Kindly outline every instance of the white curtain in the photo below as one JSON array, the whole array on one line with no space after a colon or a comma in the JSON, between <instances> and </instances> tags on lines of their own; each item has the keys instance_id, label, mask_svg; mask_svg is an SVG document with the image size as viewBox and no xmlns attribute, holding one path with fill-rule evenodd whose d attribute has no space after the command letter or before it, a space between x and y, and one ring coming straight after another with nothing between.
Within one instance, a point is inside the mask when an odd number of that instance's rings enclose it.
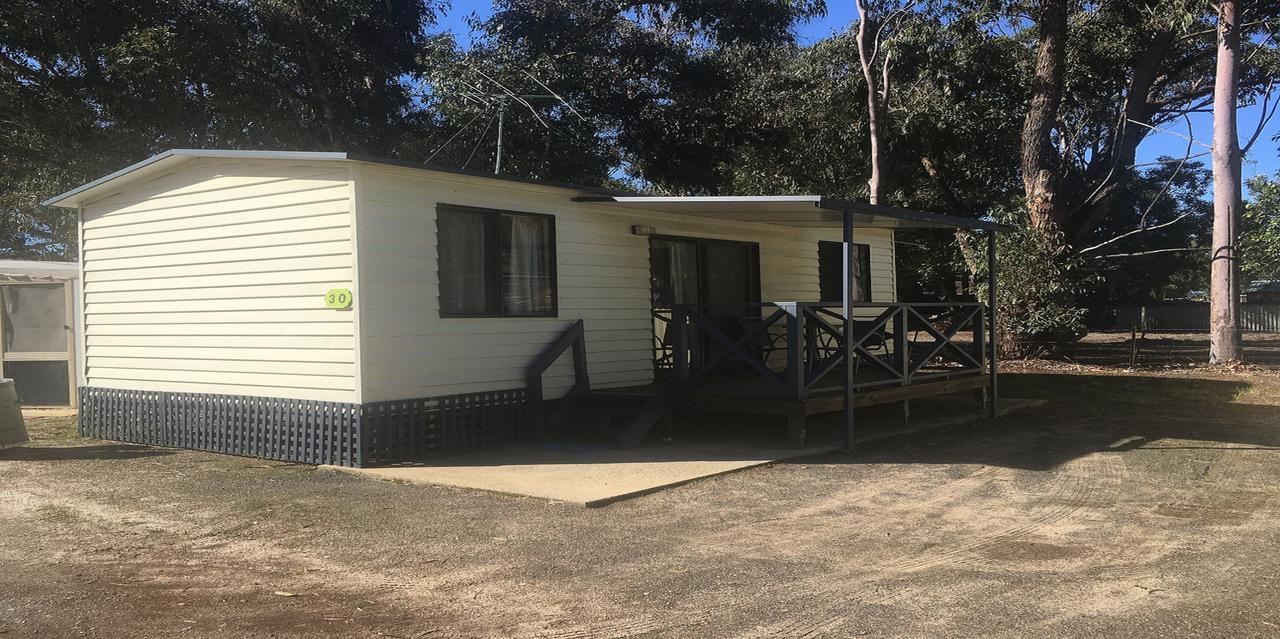
<instances>
[{"instance_id":1,"label":"white curtain","mask_svg":"<svg viewBox=\"0 0 1280 639\"><path fill-rule=\"evenodd\" d=\"M553 312L550 253L549 220L538 216L503 216L505 250L503 269L503 306L505 315L538 315Z\"/></svg>"}]
</instances>

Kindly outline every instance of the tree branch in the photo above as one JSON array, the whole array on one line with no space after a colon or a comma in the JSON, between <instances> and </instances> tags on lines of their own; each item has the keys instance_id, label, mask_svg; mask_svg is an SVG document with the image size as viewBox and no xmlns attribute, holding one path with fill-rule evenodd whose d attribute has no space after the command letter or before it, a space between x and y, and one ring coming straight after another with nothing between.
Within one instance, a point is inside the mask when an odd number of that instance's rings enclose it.
<instances>
[{"instance_id":1,"label":"tree branch","mask_svg":"<svg viewBox=\"0 0 1280 639\"><path fill-rule=\"evenodd\" d=\"M33 81L38 82L47 81L49 77L47 73L42 69L34 69L11 58L6 51L0 50L0 65L8 68L13 71L16 75L21 76Z\"/></svg>"},{"instance_id":2,"label":"tree branch","mask_svg":"<svg viewBox=\"0 0 1280 639\"><path fill-rule=\"evenodd\" d=\"M1168 192L1177 176L1190 158L1194 138L1192 125L1189 116L1183 115L1187 128L1187 136L1188 144L1183 158L1174 169L1160 190L1152 199L1141 215L1137 228L1095 245L1082 249L1079 253L1084 254L1137 234L1171 226L1191 215L1189 211L1168 222L1151 227L1145 227L1147 218L1157 202Z\"/></svg>"},{"instance_id":3,"label":"tree branch","mask_svg":"<svg viewBox=\"0 0 1280 639\"><path fill-rule=\"evenodd\" d=\"M1105 241L1078 251L1079 254L1084 254L1116 242L1131 236L1146 232L1153 231L1173 225L1190 216L1192 214L1188 212L1181 215L1171 221L1148 227L1134 229Z\"/></svg>"},{"instance_id":4,"label":"tree branch","mask_svg":"<svg viewBox=\"0 0 1280 639\"><path fill-rule=\"evenodd\" d=\"M1169 248L1129 253L1117 254L1110 254L1097 256L1097 259L1106 259L1135 257L1174 252L1189 252L1202 251L1207 252L1211 249L1207 247L1186 247L1184 248Z\"/></svg>"},{"instance_id":5,"label":"tree branch","mask_svg":"<svg viewBox=\"0 0 1280 639\"><path fill-rule=\"evenodd\" d=\"M1177 159L1173 158L1153 160L1149 162L1139 163L1131 165L1126 168L1136 168L1176 163L1180 164L1186 160L1195 159L1211 155L1210 151L1204 151Z\"/></svg>"},{"instance_id":6,"label":"tree branch","mask_svg":"<svg viewBox=\"0 0 1280 639\"><path fill-rule=\"evenodd\" d=\"M1142 126L1158 133L1166 133L1181 138L1190 140L1195 144L1212 150L1212 146L1197 142L1194 142L1194 139L1187 136L1164 129L1157 128L1157 127L1130 119L1128 122Z\"/></svg>"},{"instance_id":7,"label":"tree branch","mask_svg":"<svg viewBox=\"0 0 1280 639\"><path fill-rule=\"evenodd\" d=\"M1268 109L1271 99L1272 90L1274 85L1274 79L1269 79L1265 90L1258 124L1247 143L1241 147L1241 154L1244 155L1248 153L1261 134L1266 125L1272 118L1275 114L1277 108L1273 106L1268 113ZM1280 106L1280 101L1277 101L1276 106Z\"/></svg>"}]
</instances>

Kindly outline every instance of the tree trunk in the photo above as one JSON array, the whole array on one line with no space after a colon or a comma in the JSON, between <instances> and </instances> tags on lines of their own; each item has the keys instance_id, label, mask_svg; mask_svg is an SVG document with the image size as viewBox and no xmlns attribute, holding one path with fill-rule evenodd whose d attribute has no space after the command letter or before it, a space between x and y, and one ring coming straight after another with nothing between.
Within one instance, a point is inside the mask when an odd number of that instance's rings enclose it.
<instances>
[{"instance_id":1,"label":"tree trunk","mask_svg":"<svg viewBox=\"0 0 1280 639\"><path fill-rule=\"evenodd\" d=\"M1021 135L1021 161L1024 185L1031 224L1043 237L1050 238L1061 223L1066 206L1056 192L1059 185L1057 152L1053 145L1051 134L1056 123L1063 85L1063 64L1066 46L1067 24L1067 0L1042 0L1040 4L1039 37L1030 99Z\"/></svg>"},{"instance_id":2,"label":"tree trunk","mask_svg":"<svg viewBox=\"0 0 1280 639\"><path fill-rule=\"evenodd\" d=\"M1214 218L1211 259L1210 344L1210 363L1238 362L1241 357L1241 342L1238 330L1239 304L1239 287L1236 247L1242 204L1241 158L1237 129L1238 56L1240 47L1239 18L1237 0L1220 0L1218 7L1218 40L1214 103L1214 128L1212 149Z\"/></svg>"},{"instance_id":3,"label":"tree trunk","mask_svg":"<svg viewBox=\"0 0 1280 639\"><path fill-rule=\"evenodd\" d=\"M876 205L884 203L883 165L884 161L882 140L881 117L883 113L873 70L873 43L868 41L869 34L874 33L866 0L856 0L856 6L859 13L859 26L856 38L860 63L866 84L867 114L870 145L870 154L871 168L868 182L870 203ZM888 88L886 83L884 90L886 100Z\"/></svg>"}]
</instances>

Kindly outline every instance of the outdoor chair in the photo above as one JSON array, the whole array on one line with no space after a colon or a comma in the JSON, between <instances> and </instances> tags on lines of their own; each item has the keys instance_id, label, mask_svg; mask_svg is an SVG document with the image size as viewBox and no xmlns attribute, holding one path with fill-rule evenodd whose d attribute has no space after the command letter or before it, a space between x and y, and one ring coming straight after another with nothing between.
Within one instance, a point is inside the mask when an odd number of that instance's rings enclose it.
<instances>
[{"instance_id":1,"label":"outdoor chair","mask_svg":"<svg viewBox=\"0 0 1280 639\"><path fill-rule=\"evenodd\" d=\"M873 330L876 322L869 320L853 320L854 341L861 341L863 349L877 357L888 357L889 353L888 343L891 336L883 324ZM854 374L856 378L863 358L861 354L854 353Z\"/></svg>"}]
</instances>

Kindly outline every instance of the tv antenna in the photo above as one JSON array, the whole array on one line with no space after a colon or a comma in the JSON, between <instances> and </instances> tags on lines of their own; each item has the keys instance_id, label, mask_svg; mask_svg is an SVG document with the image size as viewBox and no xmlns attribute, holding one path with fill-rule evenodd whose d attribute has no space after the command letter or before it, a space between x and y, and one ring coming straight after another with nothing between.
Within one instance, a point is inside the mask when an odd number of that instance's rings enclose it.
<instances>
[{"instance_id":1,"label":"tv antenna","mask_svg":"<svg viewBox=\"0 0 1280 639\"><path fill-rule=\"evenodd\" d=\"M579 118L583 118L582 114L560 95L527 71L521 72L548 92L543 94L520 94L513 91L489 75L476 69L471 70L498 87L502 92L488 92L478 85L463 81L468 90L454 93L465 100L476 103L487 108L497 106L497 135L494 166L494 174L499 174L501 170L504 144L505 122L505 115L507 108L513 101L527 108L543 128L550 129L549 125L541 116L533 105L534 101L550 100L560 103Z\"/></svg>"},{"instance_id":2,"label":"tv antenna","mask_svg":"<svg viewBox=\"0 0 1280 639\"><path fill-rule=\"evenodd\" d=\"M554 100L557 96L542 94L523 94L491 93L485 94L473 92L466 92L459 95L465 98L469 98L497 108L497 136L495 153L494 174L499 174L501 168L505 127L505 115L507 108L512 101L518 101L528 107L544 128L550 128L535 111L530 101L539 100Z\"/></svg>"}]
</instances>

